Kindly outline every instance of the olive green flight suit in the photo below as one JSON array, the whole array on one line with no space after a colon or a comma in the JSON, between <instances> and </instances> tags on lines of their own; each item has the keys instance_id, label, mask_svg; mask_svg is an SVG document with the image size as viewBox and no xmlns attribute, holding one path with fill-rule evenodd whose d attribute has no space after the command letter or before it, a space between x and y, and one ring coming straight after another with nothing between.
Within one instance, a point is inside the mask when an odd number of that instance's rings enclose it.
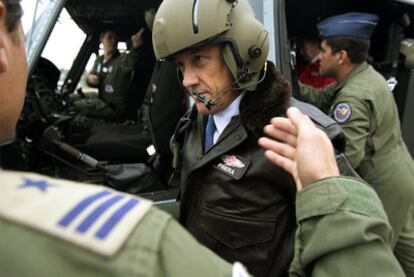
<instances>
[{"instance_id":1,"label":"olive green flight suit","mask_svg":"<svg viewBox=\"0 0 414 277\"><path fill-rule=\"evenodd\" d=\"M96 59L90 74L98 75L100 84L98 85L99 91L99 97L79 100L75 101L74 104L83 113L88 116L103 118L115 118L123 115L127 104L127 97L132 87L133 73L139 65L144 63L144 53L140 46L139 48L132 48L128 54L118 54L110 60L110 64L103 66L103 56L100 56ZM104 67L105 72L102 72Z\"/></svg>"},{"instance_id":2,"label":"olive green flight suit","mask_svg":"<svg viewBox=\"0 0 414 277\"><path fill-rule=\"evenodd\" d=\"M414 198L414 163L402 138L397 108L392 94L389 90L384 78L367 63L362 63L352 71L350 75L340 83L329 87L323 90L318 90L301 84L301 95L309 102L326 112L338 122L343 129L347 142L345 154L356 171L367 183L371 184L378 194L382 202L395 235L392 244L395 248L395 252L408 276L414 276L414 226L412 217L410 213L410 206Z\"/></svg>"},{"instance_id":3,"label":"olive green flight suit","mask_svg":"<svg viewBox=\"0 0 414 277\"><path fill-rule=\"evenodd\" d=\"M0 171L0 275L10 277L85 276L164 276L168 277L205 276L249 276L238 264L231 265L200 244L169 215L151 206L149 201L100 186L78 184L34 174ZM295 257L290 270L290 276L404 276L402 271L390 248L392 232L378 197L370 187L350 178L338 177L322 180L307 187L296 195L298 229L295 241ZM109 212L110 221L105 218ZM135 206L124 205L132 202Z\"/></svg>"}]
</instances>

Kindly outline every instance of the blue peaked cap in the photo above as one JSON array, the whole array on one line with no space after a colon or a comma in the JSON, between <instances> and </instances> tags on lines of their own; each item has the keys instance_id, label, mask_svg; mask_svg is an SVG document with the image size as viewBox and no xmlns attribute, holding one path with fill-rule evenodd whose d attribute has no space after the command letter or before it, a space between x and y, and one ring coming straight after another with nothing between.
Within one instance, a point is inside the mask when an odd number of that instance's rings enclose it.
<instances>
[{"instance_id":1,"label":"blue peaked cap","mask_svg":"<svg viewBox=\"0 0 414 277\"><path fill-rule=\"evenodd\" d=\"M326 38L339 36L343 36L352 37L369 40L376 26L379 19L378 15L366 13L351 12L353 13L348 13L330 17L320 22L317 26L319 34L322 38Z\"/></svg>"}]
</instances>

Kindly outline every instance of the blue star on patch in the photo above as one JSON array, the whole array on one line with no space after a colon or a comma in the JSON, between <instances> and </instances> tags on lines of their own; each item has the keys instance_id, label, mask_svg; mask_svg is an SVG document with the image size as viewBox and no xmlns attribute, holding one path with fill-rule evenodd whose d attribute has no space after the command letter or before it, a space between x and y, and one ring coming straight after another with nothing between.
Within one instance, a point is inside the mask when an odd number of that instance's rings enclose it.
<instances>
[{"instance_id":1,"label":"blue star on patch","mask_svg":"<svg viewBox=\"0 0 414 277\"><path fill-rule=\"evenodd\" d=\"M47 181L43 180L33 180L25 178L24 179L24 183L19 186L18 188L21 189L32 188L36 188L43 192L46 192L48 188L53 187L55 186L53 185L48 183Z\"/></svg>"},{"instance_id":2,"label":"blue star on patch","mask_svg":"<svg viewBox=\"0 0 414 277\"><path fill-rule=\"evenodd\" d=\"M352 110L349 104L343 102L337 104L333 112L333 116L336 121L340 123L343 123L347 121L350 117L352 113Z\"/></svg>"}]
</instances>

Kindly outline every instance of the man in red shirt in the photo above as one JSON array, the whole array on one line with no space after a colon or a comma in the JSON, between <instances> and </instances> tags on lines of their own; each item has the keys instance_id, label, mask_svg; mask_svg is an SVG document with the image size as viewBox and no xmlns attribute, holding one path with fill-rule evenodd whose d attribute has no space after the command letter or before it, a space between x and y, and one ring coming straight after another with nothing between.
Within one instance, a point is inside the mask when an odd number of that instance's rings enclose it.
<instances>
[{"instance_id":1,"label":"man in red shirt","mask_svg":"<svg viewBox=\"0 0 414 277\"><path fill-rule=\"evenodd\" d=\"M320 63L318 57L320 51L319 42L317 39L310 39L306 38L301 40L300 45L300 50L299 52L303 58L306 64L298 64L298 78L301 83L317 88L322 88L326 86L335 82L333 78L326 77L319 74Z\"/></svg>"}]
</instances>

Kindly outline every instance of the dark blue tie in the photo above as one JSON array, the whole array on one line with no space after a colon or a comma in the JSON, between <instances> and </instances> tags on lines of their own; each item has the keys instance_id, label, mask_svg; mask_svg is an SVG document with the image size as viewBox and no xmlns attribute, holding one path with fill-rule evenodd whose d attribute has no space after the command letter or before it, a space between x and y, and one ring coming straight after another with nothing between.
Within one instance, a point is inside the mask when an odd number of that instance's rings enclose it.
<instances>
[{"instance_id":1,"label":"dark blue tie","mask_svg":"<svg viewBox=\"0 0 414 277\"><path fill-rule=\"evenodd\" d=\"M205 150L205 152L213 145L214 133L216 129L214 121L213 116L209 115L206 126L205 131L204 152Z\"/></svg>"}]
</instances>

